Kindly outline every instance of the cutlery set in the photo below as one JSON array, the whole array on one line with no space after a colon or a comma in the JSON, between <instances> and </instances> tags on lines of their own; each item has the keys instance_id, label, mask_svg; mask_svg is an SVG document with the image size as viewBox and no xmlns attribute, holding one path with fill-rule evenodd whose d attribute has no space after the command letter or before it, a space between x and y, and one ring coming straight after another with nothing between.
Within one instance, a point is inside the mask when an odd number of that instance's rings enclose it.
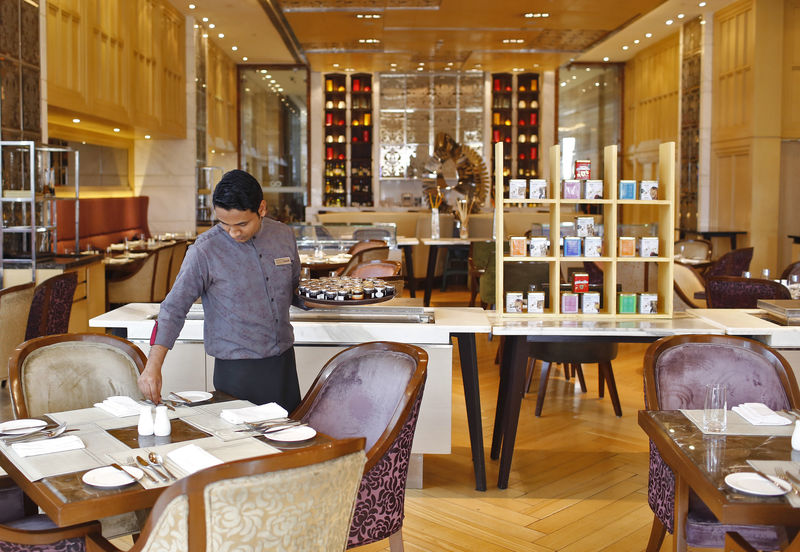
<instances>
[{"instance_id":1,"label":"cutlery set","mask_svg":"<svg viewBox=\"0 0 800 552\"><path fill-rule=\"evenodd\" d=\"M176 481L178 478L164 465L162 456L154 452L149 452L147 459L140 455L135 456L135 461L141 467L143 472L151 481L155 482ZM151 474L151 470L159 478L157 479ZM132 457L129 461L134 461Z\"/></svg>"},{"instance_id":2,"label":"cutlery set","mask_svg":"<svg viewBox=\"0 0 800 552\"><path fill-rule=\"evenodd\" d=\"M236 430L236 432L249 432L256 431L264 435L275 433L290 428L307 426L308 424L304 423L299 420L294 420L287 418L278 418L257 422L245 422L244 425L249 426L245 429Z\"/></svg>"},{"instance_id":3,"label":"cutlery set","mask_svg":"<svg viewBox=\"0 0 800 552\"><path fill-rule=\"evenodd\" d=\"M62 423L57 426L49 428L44 428L26 434L4 437L1 439L4 444L10 444L24 442L28 442L53 438L61 435L66 432L77 431L77 428L67 429L67 423Z\"/></svg>"}]
</instances>

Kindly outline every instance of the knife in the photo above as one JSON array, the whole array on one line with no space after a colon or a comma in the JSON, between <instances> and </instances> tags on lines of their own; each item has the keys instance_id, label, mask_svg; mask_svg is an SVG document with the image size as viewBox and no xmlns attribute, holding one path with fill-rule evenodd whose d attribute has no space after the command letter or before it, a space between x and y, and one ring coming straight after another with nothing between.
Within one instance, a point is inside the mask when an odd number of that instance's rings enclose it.
<instances>
[{"instance_id":1,"label":"knife","mask_svg":"<svg viewBox=\"0 0 800 552\"><path fill-rule=\"evenodd\" d=\"M144 458L140 456L136 456L137 463L144 468L148 468L152 470L159 478L162 482L166 482L167 478L147 462ZM143 472L148 474L154 482L157 480L150 475L146 469L143 469Z\"/></svg>"}]
</instances>

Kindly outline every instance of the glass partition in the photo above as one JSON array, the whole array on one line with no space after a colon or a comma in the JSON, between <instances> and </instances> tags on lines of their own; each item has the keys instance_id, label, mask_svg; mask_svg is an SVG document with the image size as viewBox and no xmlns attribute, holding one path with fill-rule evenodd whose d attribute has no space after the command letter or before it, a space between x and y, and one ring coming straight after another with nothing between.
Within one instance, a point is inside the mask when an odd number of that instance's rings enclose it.
<instances>
[{"instance_id":1,"label":"glass partition","mask_svg":"<svg viewBox=\"0 0 800 552\"><path fill-rule=\"evenodd\" d=\"M290 224L295 233L298 248L301 252L305 249L318 249L346 251L357 242L367 240L384 240L390 248L396 246L396 225L392 223L354 224L337 224L329 223L324 225L318 224Z\"/></svg>"},{"instance_id":2,"label":"glass partition","mask_svg":"<svg viewBox=\"0 0 800 552\"><path fill-rule=\"evenodd\" d=\"M309 192L308 111L308 69L303 66L240 66L239 72L240 136L240 157L239 166L256 177L262 185L270 217L285 222L303 221Z\"/></svg>"}]
</instances>

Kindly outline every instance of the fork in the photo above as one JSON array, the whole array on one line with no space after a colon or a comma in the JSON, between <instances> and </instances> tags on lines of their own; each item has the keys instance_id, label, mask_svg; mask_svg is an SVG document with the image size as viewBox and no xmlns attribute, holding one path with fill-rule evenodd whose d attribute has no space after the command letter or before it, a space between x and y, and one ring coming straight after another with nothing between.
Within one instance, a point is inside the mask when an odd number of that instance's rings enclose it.
<instances>
[{"instance_id":1,"label":"fork","mask_svg":"<svg viewBox=\"0 0 800 552\"><path fill-rule=\"evenodd\" d=\"M778 478L784 481L788 482L791 487L793 494L800 496L800 487L796 482L797 478L788 473L785 469L780 467L775 467L775 473Z\"/></svg>"}]
</instances>

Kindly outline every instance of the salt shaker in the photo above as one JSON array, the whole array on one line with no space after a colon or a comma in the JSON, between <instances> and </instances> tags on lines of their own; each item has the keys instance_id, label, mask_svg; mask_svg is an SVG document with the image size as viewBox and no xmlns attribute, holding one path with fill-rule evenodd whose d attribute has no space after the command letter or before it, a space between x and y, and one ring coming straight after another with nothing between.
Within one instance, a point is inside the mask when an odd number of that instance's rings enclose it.
<instances>
[{"instance_id":1,"label":"salt shaker","mask_svg":"<svg viewBox=\"0 0 800 552\"><path fill-rule=\"evenodd\" d=\"M171 427L167 412L167 407L163 405L156 406L155 420L153 424L153 433L157 436L168 436L171 432Z\"/></svg>"},{"instance_id":2,"label":"salt shaker","mask_svg":"<svg viewBox=\"0 0 800 552\"><path fill-rule=\"evenodd\" d=\"M794 450L800 451L800 420L795 421L795 427L791 439L791 445Z\"/></svg>"},{"instance_id":3,"label":"salt shaker","mask_svg":"<svg viewBox=\"0 0 800 552\"><path fill-rule=\"evenodd\" d=\"M150 406L142 406L140 410L138 425L138 431L139 435L148 436L154 434L154 423Z\"/></svg>"}]
</instances>

